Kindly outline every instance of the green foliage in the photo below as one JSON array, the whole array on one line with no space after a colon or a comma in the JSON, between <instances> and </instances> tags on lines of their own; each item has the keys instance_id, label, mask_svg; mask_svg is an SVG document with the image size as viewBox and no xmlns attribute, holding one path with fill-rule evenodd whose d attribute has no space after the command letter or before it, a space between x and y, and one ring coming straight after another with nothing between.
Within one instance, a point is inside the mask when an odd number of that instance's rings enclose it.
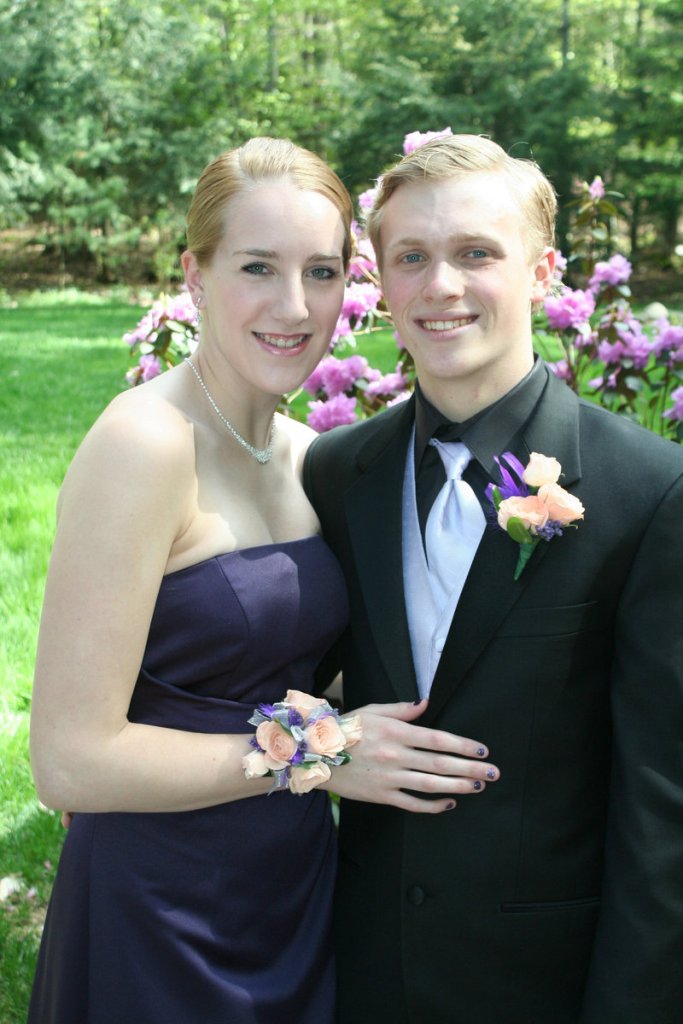
<instances>
[{"instance_id":1,"label":"green foliage","mask_svg":"<svg viewBox=\"0 0 683 1024\"><path fill-rule=\"evenodd\" d=\"M216 0L201 6L166 0L24 0L7 4L0 12L0 206L4 225L47 222L46 240L62 264L87 255L101 280L125 277L130 251L151 239L153 256L145 255L148 273L166 281L176 275L187 196L202 167L213 156L255 134L288 135L331 160L352 190L375 177L396 154L395 140L416 129L486 132L518 155L531 154L541 163L563 198L569 197L574 177L602 174L610 186L633 198L624 210L631 249L676 266L677 222L682 200L683 94L679 79L683 28L680 0L602 0L598 10L592 0L407 0L391 5L378 0ZM560 245L566 251L568 223L560 223Z\"/></svg>"}]
</instances>

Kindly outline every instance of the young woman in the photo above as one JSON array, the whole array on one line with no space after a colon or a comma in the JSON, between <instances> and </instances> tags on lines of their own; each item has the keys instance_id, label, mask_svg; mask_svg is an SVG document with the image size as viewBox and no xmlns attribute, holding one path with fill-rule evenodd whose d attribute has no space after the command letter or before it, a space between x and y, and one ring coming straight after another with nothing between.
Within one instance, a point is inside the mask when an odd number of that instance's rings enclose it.
<instances>
[{"instance_id":1,"label":"young woman","mask_svg":"<svg viewBox=\"0 0 683 1024\"><path fill-rule=\"evenodd\" d=\"M39 796L48 806L74 810L47 918L29 1017L31 1024L286 1024L332 1024L335 980L330 939L335 856L333 826L326 792L267 794L273 779L244 776L254 705L282 700L288 690L313 691L314 670L347 623L347 597L340 568L318 533L318 522L300 484L300 466L312 431L274 411L282 394L298 387L325 353L340 310L351 247L351 203L340 180L318 157L283 140L257 139L212 161L201 176L188 216L188 249L183 256L184 275L201 319L199 345L191 361L115 399L87 435L69 470L59 500L58 528L47 583L37 662L32 720L32 760ZM452 805L452 792L473 791L473 769L454 755L476 746L441 733L433 754L429 731L409 724L424 708L398 705L368 709L352 763L334 770L330 787L352 797L396 804L412 799L403 790L433 789L437 773L448 795L419 808L436 812Z\"/></svg>"}]
</instances>

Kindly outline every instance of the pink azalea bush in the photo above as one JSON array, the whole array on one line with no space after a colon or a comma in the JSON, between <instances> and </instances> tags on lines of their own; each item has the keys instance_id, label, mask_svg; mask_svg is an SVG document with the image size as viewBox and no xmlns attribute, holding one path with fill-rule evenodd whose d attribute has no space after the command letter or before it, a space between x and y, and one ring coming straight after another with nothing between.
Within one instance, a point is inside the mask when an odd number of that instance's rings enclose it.
<instances>
[{"instance_id":1,"label":"pink azalea bush","mask_svg":"<svg viewBox=\"0 0 683 1024\"><path fill-rule=\"evenodd\" d=\"M174 296L163 295L158 298L132 331L124 334L123 339L138 362L126 374L127 383L132 386L146 381L178 363L196 348L196 311L189 292L184 288L180 293Z\"/></svg>"},{"instance_id":2,"label":"pink azalea bush","mask_svg":"<svg viewBox=\"0 0 683 1024\"><path fill-rule=\"evenodd\" d=\"M633 268L627 258L618 252L606 259L598 259L595 251L606 239L605 221L618 213L601 177L595 177L591 183L578 181L572 261L556 252L556 287L534 316L534 344L559 376L577 392L664 435L683 441L683 325L666 314L647 324L632 309L629 282ZM411 396L414 378L412 359L395 333L397 363L393 371L384 375L357 352L368 333L391 330L391 318L383 300L374 250L358 223L352 224L357 248L351 262L341 313L331 342L330 351L302 386L310 398L306 420L319 433L372 415ZM132 331L123 336L137 362L125 377L130 385L141 384L181 361L195 349L197 339L196 312L186 289L175 296L161 296ZM432 139L453 134L449 127L433 132L412 132L405 136L403 148L406 155ZM377 185L361 193L357 200L361 217L366 216L376 196ZM580 260L583 287L570 288L562 282L569 268L575 278L576 265ZM284 403L283 412L296 415L291 404Z\"/></svg>"},{"instance_id":3,"label":"pink azalea bush","mask_svg":"<svg viewBox=\"0 0 683 1024\"><path fill-rule=\"evenodd\" d=\"M547 298L534 320L536 348L547 357L555 372L576 391L614 411L631 417L649 428L674 439L683 440L682 403L677 396L683 383L683 326L663 315L650 324L638 316L631 305L630 279L633 265L619 252L604 260L596 259L593 245L605 238L604 221L616 213L601 178L595 178L592 183L578 183L578 214L575 222L582 234L577 246L586 287L575 289L562 284ZM559 254L556 276L560 282L567 269L567 260ZM559 347L563 357L552 360Z\"/></svg>"}]
</instances>

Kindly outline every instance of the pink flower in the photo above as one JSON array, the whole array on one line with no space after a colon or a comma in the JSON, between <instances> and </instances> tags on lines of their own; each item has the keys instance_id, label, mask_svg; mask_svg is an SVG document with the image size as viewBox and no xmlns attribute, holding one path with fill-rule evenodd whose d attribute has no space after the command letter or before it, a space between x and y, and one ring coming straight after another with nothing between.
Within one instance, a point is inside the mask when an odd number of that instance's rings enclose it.
<instances>
[{"instance_id":1,"label":"pink flower","mask_svg":"<svg viewBox=\"0 0 683 1024\"><path fill-rule=\"evenodd\" d=\"M340 315L332 335L330 348L333 348L339 344L347 343L354 344L354 340L353 329L349 321L346 317Z\"/></svg>"},{"instance_id":2,"label":"pink flower","mask_svg":"<svg viewBox=\"0 0 683 1024\"><path fill-rule=\"evenodd\" d=\"M452 136L452 128L448 127L440 131L436 131L421 133L417 131L408 134L404 137L403 148L404 155L407 155L411 153L433 139Z\"/></svg>"},{"instance_id":3,"label":"pink flower","mask_svg":"<svg viewBox=\"0 0 683 1024\"><path fill-rule=\"evenodd\" d=\"M376 186L361 193L358 197L359 208L364 211L369 211L372 207L376 198L381 182L381 177L377 179Z\"/></svg>"},{"instance_id":4,"label":"pink flower","mask_svg":"<svg viewBox=\"0 0 683 1024\"><path fill-rule=\"evenodd\" d=\"M150 354L141 356L139 362L141 369L141 376L143 383L159 375L162 371L160 360L155 356Z\"/></svg>"},{"instance_id":5,"label":"pink flower","mask_svg":"<svg viewBox=\"0 0 683 1024\"><path fill-rule=\"evenodd\" d=\"M411 392L406 390L401 393L395 397L389 400L386 404L387 408L388 408L401 403L407 400L411 397Z\"/></svg>"},{"instance_id":6,"label":"pink flower","mask_svg":"<svg viewBox=\"0 0 683 1024\"><path fill-rule=\"evenodd\" d=\"M625 283L629 280L632 272L632 265L625 257L619 254L615 254L609 260L596 263L594 270L589 282L589 289L594 293L600 290L602 285L614 286Z\"/></svg>"},{"instance_id":7,"label":"pink flower","mask_svg":"<svg viewBox=\"0 0 683 1024\"><path fill-rule=\"evenodd\" d=\"M346 287L342 307L341 315L350 320L360 321L370 312L375 311L378 304L382 297L382 292L377 286L369 282L361 281L351 281Z\"/></svg>"},{"instance_id":8,"label":"pink flower","mask_svg":"<svg viewBox=\"0 0 683 1024\"><path fill-rule=\"evenodd\" d=\"M544 527L548 520L548 509L544 501L538 495L530 495L526 496L514 496L501 501L498 511L498 523L503 529L507 529L508 520L514 517L521 520L525 528L534 533L536 529Z\"/></svg>"},{"instance_id":9,"label":"pink flower","mask_svg":"<svg viewBox=\"0 0 683 1024\"><path fill-rule=\"evenodd\" d=\"M553 276L556 280L560 281L562 278L566 270L568 261L561 251L556 249L555 252L555 264Z\"/></svg>"},{"instance_id":10,"label":"pink flower","mask_svg":"<svg viewBox=\"0 0 683 1024\"><path fill-rule=\"evenodd\" d=\"M305 729L304 734L307 747L312 753L328 757L335 757L344 749L346 742L345 736L335 716L330 715L317 720Z\"/></svg>"},{"instance_id":11,"label":"pink flower","mask_svg":"<svg viewBox=\"0 0 683 1024\"><path fill-rule=\"evenodd\" d=\"M548 483L540 486L537 497L545 504L548 514L548 519L566 526L577 519L583 519L585 510L580 500L555 483Z\"/></svg>"},{"instance_id":12,"label":"pink flower","mask_svg":"<svg viewBox=\"0 0 683 1024\"><path fill-rule=\"evenodd\" d=\"M683 359L683 326L670 324L665 318L658 322L653 344L653 350L659 356L665 352L669 352L674 361Z\"/></svg>"},{"instance_id":13,"label":"pink flower","mask_svg":"<svg viewBox=\"0 0 683 1024\"><path fill-rule=\"evenodd\" d=\"M164 312L167 318L182 323L194 324L196 322L197 310L190 294L187 290L182 290L179 294L167 297L164 304Z\"/></svg>"},{"instance_id":14,"label":"pink flower","mask_svg":"<svg viewBox=\"0 0 683 1024\"><path fill-rule=\"evenodd\" d=\"M140 320L133 331L124 334L123 339L125 343L132 347L142 341L153 340L153 333L157 325L157 321L154 318L150 310Z\"/></svg>"},{"instance_id":15,"label":"pink flower","mask_svg":"<svg viewBox=\"0 0 683 1024\"><path fill-rule=\"evenodd\" d=\"M370 382L367 387L365 393L369 396L373 397L394 395L401 392L405 389L407 382L399 368L396 371L379 377L375 380Z\"/></svg>"},{"instance_id":16,"label":"pink flower","mask_svg":"<svg viewBox=\"0 0 683 1024\"><path fill-rule=\"evenodd\" d=\"M635 318L631 318L629 324L616 324L617 332L624 347L626 355L637 369L643 369L647 364L653 349L653 345L649 337L645 334L639 321Z\"/></svg>"},{"instance_id":17,"label":"pink flower","mask_svg":"<svg viewBox=\"0 0 683 1024\"><path fill-rule=\"evenodd\" d=\"M675 420L683 420L683 385L674 390L671 395L671 399L674 401L674 405L663 414L664 418Z\"/></svg>"},{"instance_id":18,"label":"pink flower","mask_svg":"<svg viewBox=\"0 0 683 1024\"><path fill-rule=\"evenodd\" d=\"M349 277L365 281L367 274L377 274L377 267L376 256L372 244L368 238L363 236L358 226L354 221L352 225L356 239L356 251L350 262L349 269Z\"/></svg>"},{"instance_id":19,"label":"pink flower","mask_svg":"<svg viewBox=\"0 0 683 1024\"><path fill-rule=\"evenodd\" d=\"M311 410L307 418L308 425L320 433L327 431L338 425L353 423L357 418L356 406L357 402L356 398L340 394L326 401L317 401L308 403Z\"/></svg>"},{"instance_id":20,"label":"pink flower","mask_svg":"<svg viewBox=\"0 0 683 1024\"><path fill-rule=\"evenodd\" d=\"M305 722L313 710L326 704L326 700L322 698L317 698L307 693L297 690L289 689L285 698L285 703L292 706L301 716Z\"/></svg>"},{"instance_id":21,"label":"pink flower","mask_svg":"<svg viewBox=\"0 0 683 1024\"><path fill-rule=\"evenodd\" d=\"M303 384L304 389L313 395L324 392L329 398L333 398L348 391L352 390L357 380L368 377L369 366L366 358L356 355L343 360L331 355L324 358Z\"/></svg>"},{"instance_id":22,"label":"pink flower","mask_svg":"<svg viewBox=\"0 0 683 1024\"><path fill-rule=\"evenodd\" d=\"M289 788L291 792L298 794L303 794L307 793L320 784L329 780L331 773L329 766L323 762L316 762L306 767L297 767L292 769L289 780Z\"/></svg>"},{"instance_id":23,"label":"pink flower","mask_svg":"<svg viewBox=\"0 0 683 1024\"><path fill-rule=\"evenodd\" d=\"M590 291L566 289L560 296L548 296L543 303L550 327L554 329L565 329L571 327L575 328L587 321L595 310L595 298Z\"/></svg>"},{"instance_id":24,"label":"pink flower","mask_svg":"<svg viewBox=\"0 0 683 1024\"><path fill-rule=\"evenodd\" d=\"M256 729L256 740L265 755L265 764L269 770L280 770L288 766L290 760L297 750L297 745L293 737L287 732L275 721L266 721L259 724Z\"/></svg>"},{"instance_id":25,"label":"pink flower","mask_svg":"<svg viewBox=\"0 0 683 1024\"><path fill-rule=\"evenodd\" d=\"M563 359L558 361L549 363L550 368L555 375L560 379L565 380L569 380L571 376L571 373L569 365L566 359Z\"/></svg>"},{"instance_id":26,"label":"pink flower","mask_svg":"<svg viewBox=\"0 0 683 1024\"><path fill-rule=\"evenodd\" d=\"M605 193L605 189L603 181L600 176L596 176L588 188L589 193L592 199L598 200L604 197Z\"/></svg>"},{"instance_id":27,"label":"pink flower","mask_svg":"<svg viewBox=\"0 0 683 1024\"><path fill-rule=\"evenodd\" d=\"M323 359L315 368L306 380L302 384L303 389L312 395L318 394L323 389L324 373L324 365L327 359Z\"/></svg>"},{"instance_id":28,"label":"pink flower","mask_svg":"<svg viewBox=\"0 0 683 1024\"><path fill-rule=\"evenodd\" d=\"M526 484L532 487L540 487L544 484L555 484L559 478L561 473L561 466L557 459L540 454L533 451L530 455L529 461L523 473L523 479Z\"/></svg>"},{"instance_id":29,"label":"pink flower","mask_svg":"<svg viewBox=\"0 0 683 1024\"><path fill-rule=\"evenodd\" d=\"M265 754L262 751L254 750L242 758L242 765L246 778L249 779L266 775L269 769L266 760Z\"/></svg>"},{"instance_id":30,"label":"pink flower","mask_svg":"<svg viewBox=\"0 0 683 1024\"><path fill-rule=\"evenodd\" d=\"M606 364L618 364L624 356L626 351L625 347L622 342L618 341L611 343L607 341L603 341L598 345L597 350L598 358Z\"/></svg>"}]
</instances>

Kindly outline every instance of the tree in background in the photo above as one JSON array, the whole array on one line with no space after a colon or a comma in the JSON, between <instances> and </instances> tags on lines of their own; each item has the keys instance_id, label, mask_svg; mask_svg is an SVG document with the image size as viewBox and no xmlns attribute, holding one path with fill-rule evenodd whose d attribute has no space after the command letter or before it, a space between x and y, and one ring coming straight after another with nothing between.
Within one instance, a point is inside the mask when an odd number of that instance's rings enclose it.
<instances>
[{"instance_id":1,"label":"tree in background","mask_svg":"<svg viewBox=\"0 0 683 1024\"><path fill-rule=\"evenodd\" d=\"M489 134L517 155L533 155L567 201L575 180L602 174L609 186L633 199L624 209L623 240L641 263L650 253L668 270L681 263L677 255L683 106L679 57L683 32L683 0L508 0L403 0L399 5L372 0L211 0L203 4L164 0L6 0L0 16L0 226L30 225L66 270L71 260L88 255L102 280L126 277L136 252L147 254L144 269L151 279L166 280L176 272L186 202L198 173L211 157L255 134L288 135L328 159L355 192L396 157L396 140L418 125ZM560 239L565 252L569 247L568 221L560 220Z\"/></svg>"}]
</instances>

